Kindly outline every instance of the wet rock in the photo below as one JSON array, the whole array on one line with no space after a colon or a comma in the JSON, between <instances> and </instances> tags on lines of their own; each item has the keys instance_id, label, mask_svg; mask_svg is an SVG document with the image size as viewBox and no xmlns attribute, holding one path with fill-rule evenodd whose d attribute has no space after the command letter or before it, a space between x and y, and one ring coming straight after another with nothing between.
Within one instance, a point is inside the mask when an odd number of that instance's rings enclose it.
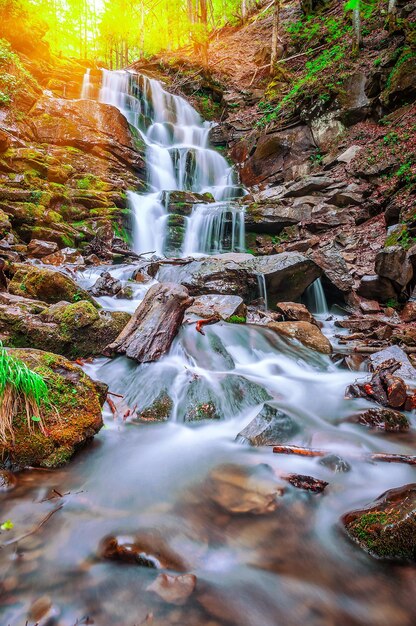
<instances>
[{"instance_id":1,"label":"wet rock","mask_svg":"<svg viewBox=\"0 0 416 626\"><path fill-rule=\"evenodd\" d=\"M52 607L52 601L50 597L45 595L39 598L31 604L29 612L29 619L37 623L44 620L48 617L53 617L50 614Z\"/></svg>"},{"instance_id":2,"label":"wet rock","mask_svg":"<svg viewBox=\"0 0 416 626\"><path fill-rule=\"evenodd\" d=\"M306 475L295 474L291 474L284 477L291 485L297 488L315 493L322 493L325 489L328 484L328 482Z\"/></svg>"},{"instance_id":3,"label":"wet rock","mask_svg":"<svg viewBox=\"0 0 416 626\"><path fill-rule=\"evenodd\" d=\"M394 345L373 354L369 358L369 367L373 371L387 361L393 359L401 363L401 367L395 371L395 376L401 377L405 379L416 379L416 370L412 365L406 353L398 346Z\"/></svg>"},{"instance_id":4,"label":"wet rock","mask_svg":"<svg viewBox=\"0 0 416 626\"><path fill-rule=\"evenodd\" d=\"M209 193L202 194L186 191L166 191L162 193L161 200L169 213L181 216L190 216L195 205L202 204L213 203L215 198Z\"/></svg>"},{"instance_id":5,"label":"wet rock","mask_svg":"<svg viewBox=\"0 0 416 626\"><path fill-rule=\"evenodd\" d=\"M7 470L0 470L0 492L7 492L12 490L16 487L18 482L16 476L11 472Z\"/></svg>"},{"instance_id":6,"label":"wet rock","mask_svg":"<svg viewBox=\"0 0 416 626\"><path fill-rule=\"evenodd\" d=\"M68 264L71 265L84 265L84 259L77 249L66 247L54 253L44 257L42 260L43 263L52 265L56 266L60 266Z\"/></svg>"},{"instance_id":7,"label":"wet rock","mask_svg":"<svg viewBox=\"0 0 416 626\"><path fill-rule=\"evenodd\" d=\"M139 409L138 414L138 419L148 422L152 422L167 421L170 417L173 406L172 400L166 392L162 391L152 402L150 405Z\"/></svg>"},{"instance_id":8,"label":"wet rock","mask_svg":"<svg viewBox=\"0 0 416 626\"><path fill-rule=\"evenodd\" d=\"M416 561L416 484L411 484L390 490L381 495L372 505L361 510L352 511L344 516L342 520L348 535L354 541L364 550L373 556L383 559L403 561Z\"/></svg>"},{"instance_id":9,"label":"wet rock","mask_svg":"<svg viewBox=\"0 0 416 626\"><path fill-rule=\"evenodd\" d=\"M332 351L332 347L330 342L315 324L312 324L308 322L270 322L266 325L279 334L283 335L292 339L296 339L305 346L321 353L329 355Z\"/></svg>"},{"instance_id":10,"label":"wet rock","mask_svg":"<svg viewBox=\"0 0 416 626\"><path fill-rule=\"evenodd\" d=\"M108 345L105 352L108 356L115 353L123 354L140 362L148 362L156 360L169 349L183 320L185 311L193 302L186 288L182 286L169 283L159 283L150 289L127 325L114 342Z\"/></svg>"},{"instance_id":11,"label":"wet rock","mask_svg":"<svg viewBox=\"0 0 416 626\"><path fill-rule=\"evenodd\" d=\"M161 281L170 281L182 284L188 289L191 295L219 294L230 295L238 294L245 302L249 302L259 296L259 274L264 274L268 296L275 300L295 300L301 296L306 289L320 274L320 270L313 261L296 252L291 252L262 257L254 257L250 254L230 253L205 258L181 265L156 267L148 272L157 271L157 279Z\"/></svg>"},{"instance_id":12,"label":"wet rock","mask_svg":"<svg viewBox=\"0 0 416 626\"><path fill-rule=\"evenodd\" d=\"M26 419L14 420L14 442L9 437L5 443L0 444L0 468L9 465L17 469L32 466L39 466L48 468L57 467L68 462L75 452L98 432L103 425L100 400L94 383L80 368L64 358L53 354L31 349L18 349L10 351L12 355L24 361L29 368L42 374L48 387L48 403L43 404L40 409L45 429L44 433L36 424L29 431Z\"/></svg>"},{"instance_id":13,"label":"wet rock","mask_svg":"<svg viewBox=\"0 0 416 626\"><path fill-rule=\"evenodd\" d=\"M290 301L298 299L303 294L307 287L320 277L321 272L318 266L311 260L299 253L293 252L287 252L279 254L263 257L257 257L255 265L256 272L263 275L266 283L267 296L271 299L277 301Z\"/></svg>"},{"instance_id":14,"label":"wet rock","mask_svg":"<svg viewBox=\"0 0 416 626\"><path fill-rule=\"evenodd\" d=\"M16 264L17 269L9 285L9 292L13 294L36 299L41 300L47 303L56 303L61 301L72 302L77 302L81 300L86 300L97 306L89 293L82 289L69 277L61 272L28 265Z\"/></svg>"},{"instance_id":15,"label":"wet rock","mask_svg":"<svg viewBox=\"0 0 416 626\"><path fill-rule=\"evenodd\" d=\"M41 258L54 253L58 250L58 246L55 242L51 242L32 239L28 245L27 251L30 256L37 258Z\"/></svg>"},{"instance_id":16,"label":"wet rock","mask_svg":"<svg viewBox=\"0 0 416 626\"><path fill-rule=\"evenodd\" d=\"M231 296L215 294L210 294L196 297L191 307L187 308L186 315L187 320L192 315L203 318L208 318L216 315L225 321L234 321L235 317L245 321L246 315L246 306L240 296Z\"/></svg>"},{"instance_id":17,"label":"wet rock","mask_svg":"<svg viewBox=\"0 0 416 626\"><path fill-rule=\"evenodd\" d=\"M226 416L231 416L241 412L245 408L256 405L269 399L269 394L260 386L240 376L232 375L220 376L216 385L202 377L194 377L185 389L184 403L178 409L179 416L186 422L197 422L205 420L222 419Z\"/></svg>"},{"instance_id":18,"label":"wet rock","mask_svg":"<svg viewBox=\"0 0 416 626\"><path fill-rule=\"evenodd\" d=\"M391 432L404 432L410 429L409 419L402 412L387 408L372 408L353 417L354 421L356 421L360 424L370 427Z\"/></svg>"},{"instance_id":19,"label":"wet rock","mask_svg":"<svg viewBox=\"0 0 416 626\"><path fill-rule=\"evenodd\" d=\"M409 283L413 276L413 268L407 257L407 254L405 250L399 246L390 246L379 251L375 260L375 266L376 272L379 276L390 279L392 281L403 287Z\"/></svg>"},{"instance_id":20,"label":"wet rock","mask_svg":"<svg viewBox=\"0 0 416 626\"><path fill-rule=\"evenodd\" d=\"M164 574L160 574L153 583L152 583L145 589L155 593L166 602L170 604L179 605L184 604L195 589L197 580L196 576L192 574L187 574L175 576Z\"/></svg>"},{"instance_id":21,"label":"wet rock","mask_svg":"<svg viewBox=\"0 0 416 626\"><path fill-rule=\"evenodd\" d=\"M402 321L406 323L416 321L416 302L414 301L410 301L405 304L400 314Z\"/></svg>"},{"instance_id":22,"label":"wet rock","mask_svg":"<svg viewBox=\"0 0 416 626\"><path fill-rule=\"evenodd\" d=\"M170 533L166 532L166 538L160 530L149 528L145 528L135 535L121 536L109 536L104 538L100 543L98 547L98 556L105 559L114 560L137 565L154 569L168 569L180 572L185 572L188 566L178 553L169 545Z\"/></svg>"},{"instance_id":23,"label":"wet rock","mask_svg":"<svg viewBox=\"0 0 416 626\"><path fill-rule=\"evenodd\" d=\"M282 411L268 403L265 403L262 409L256 417L238 434L236 439L241 442L243 440L247 441L254 446L265 446L276 445L283 442L288 441L299 431L298 425L294 422L292 418Z\"/></svg>"},{"instance_id":24,"label":"wet rock","mask_svg":"<svg viewBox=\"0 0 416 626\"><path fill-rule=\"evenodd\" d=\"M130 314L123 312L113 312L102 310L97 310L91 303L84 300L71 304L62 302L49 306L45 303L8 294L7 297L0 298L0 327L5 345L16 346L25 346L55 352L71 358L101 354L108 343L117 337L130 319Z\"/></svg>"},{"instance_id":25,"label":"wet rock","mask_svg":"<svg viewBox=\"0 0 416 626\"><path fill-rule=\"evenodd\" d=\"M231 514L243 514L250 513L258 515L273 512L278 506L278 497L284 494L284 487L278 480L269 466L265 465L259 465L248 467L240 465L226 464L217 467L210 472L206 486L207 495L215 502Z\"/></svg>"},{"instance_id":26,"label":"wet rock","mask_svg":"<svg viewBox=\"0 0 416 626\"><path fill-rule=\"evenodd\" d=\"M134 537L107 537L100 543L99 550L99 554L101 558L112 560L154 569L160 568L160 563L156 558L141 551L140 547L134 543Z\"/></svg>"},{"instance_id":27,"label":"wet rock","mask_svg":"<svg viewBox=\"0 0 416 626\"><path fill-rule=\"evenodd\" d=\"M115 296L120 292L122 288L122 284L120 280L113 278L109 272L103 272L89 291L94 296Z\"/></svg>"},{"instance_id":28,"label":"wet rock","mask_svg":"<svg viewBox=\"0 0 416 626\"><path fill-rule=\"evenodd\" d=\"M377 275L366 275L361 278L359 286L357 290L358 295L370 300L376 300L383 303L391 299L397 299L397 292L392 283L389 279L381 277Z\"/></svg>"},{"instance_id":29,"label":"wet rock","mask_svg":"<svg viewBox=\"0 0 416 626\"><path fill-rule=\"evenodd\" d=\"M283 314L286 320L291 321L305 321L314 324L316 322L312 314L310 313L305 305L299 303L287 302L279 302L276 306L277 311Z\"/></svg>"},{"instance_id":30,"label":"wet rock","mask_svg":"<svg viewBox=\"0 0 416 626\"><path fill-rule=\"evenodd\" d=\"M351 467L348 462L343 459L343 458L336 454L329 454L318 460L319 464L327 468L336 473L342 472L346 472L350 471Z\"/></svg>"}]
</instances>

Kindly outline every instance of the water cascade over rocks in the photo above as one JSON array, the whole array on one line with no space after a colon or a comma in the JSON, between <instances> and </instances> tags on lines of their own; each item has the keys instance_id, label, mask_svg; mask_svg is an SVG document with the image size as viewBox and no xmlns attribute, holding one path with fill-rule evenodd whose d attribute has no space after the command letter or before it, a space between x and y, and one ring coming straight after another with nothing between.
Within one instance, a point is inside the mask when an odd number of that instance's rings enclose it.
<instances>
[{"instance_id":1,"label":"water cascade over rocks","mask_svg":"<svg viewBox=\"0 0 416 626\"><path fill-rule=\"evenodd\" d=\"M242 187L238 185L235 172L218 152L210 148L208 138L212 123L204 121L192 106L181 97L166 92L158 81L143 75L124 71L103 71L102 84L99 94L100 101L117 107L139 133L146 145L146 157L148 176L148 192L144 194L129 192L129 202L134 219L133 232L133 246L136 253L154 252L159 255L172 255L172 249L168 244L169 232L173 230L180 234L173 249L175 255L206 254L244 250L244 213L240 206L233 205L233 200L245 194ZM213 202L196 204L189 216L171 215L167 201L168 195L162 192L175 190L209 194ZM82 95L88 96L89 77L85 76Z\"/></svg>"}]
</instances>

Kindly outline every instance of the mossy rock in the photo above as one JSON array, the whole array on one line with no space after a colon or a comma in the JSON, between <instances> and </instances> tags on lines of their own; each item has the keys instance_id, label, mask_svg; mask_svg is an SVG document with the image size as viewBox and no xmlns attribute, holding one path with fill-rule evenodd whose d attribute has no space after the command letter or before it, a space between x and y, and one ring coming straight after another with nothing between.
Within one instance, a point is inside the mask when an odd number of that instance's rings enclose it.
<instances>
[{"instance_id":1,"label":"mossy rock","mask_svg":"<svg viewBox=\"0 0 416 626\"><path fill-rule=\"evenodd\" d=\"M31 432L28 428L26 414L21 412L13 417L14 442L9 438L5 444L0 442L0 467L24 468L28 466L57 467L68 462L74 453L97 433L103 425L101 410L100 390L94 381L78 367L63 357L54 354L31 349L18 349L9 351L16 357L22 360L29 368L42 376L48 386L48 397L40 409L45 429L45 434L34 421Z\"/></svg>"},{"instance_id":2,"label":"mossy rock","mask_svg":"<svg viewBox=\"0 0 416 626\"><path fill-rule=\"evenodd\" d=\"M383 559L403 561L416 561L416 483L395 489L391 489L380 496L375 503L367 508L351 512L345 515L342 520L349 537L371 555Z\"/></svg>"},{"instance_id":3,"label":"mossy rock","mask_svg":"<svg viewBox=\"0 0 416 626\"><path fill-rule=\"evenodd\" d=\"M171 398L165 391L161 391L157 397L153 401L150 405L141 410L138 416L141 421L150 422L163 422L168 420L170 416L173 407L173 403Z\"/></svg>"},{"instance_id":4,"label":"mossy rock","mask_svg":"<svg viewBox=\"0 0 416 626\"><path fill-rule=\"evenodd\" d=\"M9 292L15 295L32 298L48 303L56 303L62 301L71 302L69 303L85 300L91 302L94 306L98 307L98 305L86 291L78 287L76 283L69 277L58 271L32 266L16 264L14 267L17 269L9 285Z\"/></svg>"}]
</instances>

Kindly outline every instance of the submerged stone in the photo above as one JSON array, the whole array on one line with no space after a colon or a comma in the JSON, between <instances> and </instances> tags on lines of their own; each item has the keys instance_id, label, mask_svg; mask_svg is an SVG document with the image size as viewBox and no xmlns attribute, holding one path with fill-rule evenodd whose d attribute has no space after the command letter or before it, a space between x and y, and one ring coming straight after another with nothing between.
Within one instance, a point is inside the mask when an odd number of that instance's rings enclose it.
<instances>
[{"instance_id":1,"label":"submerged stone","mask_svg":"<svg viewBox=\"0 0 416 626\"><path fill-rule=\"evenodd\" d=\"M276 445L289 440L294 435L299 431L299 427L290 416L268 403L265 403L261 411L237 436L238 441L247 440L252 446L265 446Z\"/></svg>"}]
</instances>

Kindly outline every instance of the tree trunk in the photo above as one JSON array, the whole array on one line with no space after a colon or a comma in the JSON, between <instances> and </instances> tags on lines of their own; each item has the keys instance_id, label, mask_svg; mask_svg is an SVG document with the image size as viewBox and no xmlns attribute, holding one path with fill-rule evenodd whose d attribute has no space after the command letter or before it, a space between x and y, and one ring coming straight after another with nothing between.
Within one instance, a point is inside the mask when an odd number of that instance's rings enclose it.
<instances>
[{"instance_id":1,"label":"tree trunk","mask_svg":"<svg viewBox=\"0 0 416 626\"><path fill-rule=\"evenodd\" d=\"M274 0L273 24L272 37L271 48L270 71L270 75L273 76L274 72L274 66L277 59L277 51L279 40L279 33L280 11L280 0Z\"/></svg>"},{"instance_id":2,"label":"tree trunk","mask_svg":"<svg viewBox=\"0 0 416 626\"><path fill-rule=\"evenodd\" d=\"M247 18L247 0L242 0L241 3L241 11L242 21L244 24Z\"/></svg>"},{"instance_id":3,"label":"tree trunk","mask_svg":"<svg viewBox=\"0 0 416 626\"><path fill-rule=\"evenodd\" d=\"M154 361L168 351L174 339L183 320L185 310L193 303L193 299L189 295L188 290L183 286L171 283L160 283L151 288L127 325L113 343L106 347L104 353L109 356L115 353L123 354L139 362L149 362Z\"/></svg>"},{"instance_id":4,"label":"tree trunk","mask_svg":"<svg viewBox=\"0 0 416 626\"><path fill-rule=\"evenodd\" d=\"M390 31L394 29L396 25L397 11L397 1L395 0L389 0L388 3L388 26Z\"/></svg>"},{"instance_id":5,"label":"tree trunk","mask_svg":"<svg viewBox=\"0 0 416 626\"><path fill-rule=\"evenodd\" d=\"M361 5L360 0L357 0L355 8L353 10L352 20L353 24L354 35L353 52L358 52L362 48L362 44L361 19L360 11Z\"/></svg>"}]
</instances>

